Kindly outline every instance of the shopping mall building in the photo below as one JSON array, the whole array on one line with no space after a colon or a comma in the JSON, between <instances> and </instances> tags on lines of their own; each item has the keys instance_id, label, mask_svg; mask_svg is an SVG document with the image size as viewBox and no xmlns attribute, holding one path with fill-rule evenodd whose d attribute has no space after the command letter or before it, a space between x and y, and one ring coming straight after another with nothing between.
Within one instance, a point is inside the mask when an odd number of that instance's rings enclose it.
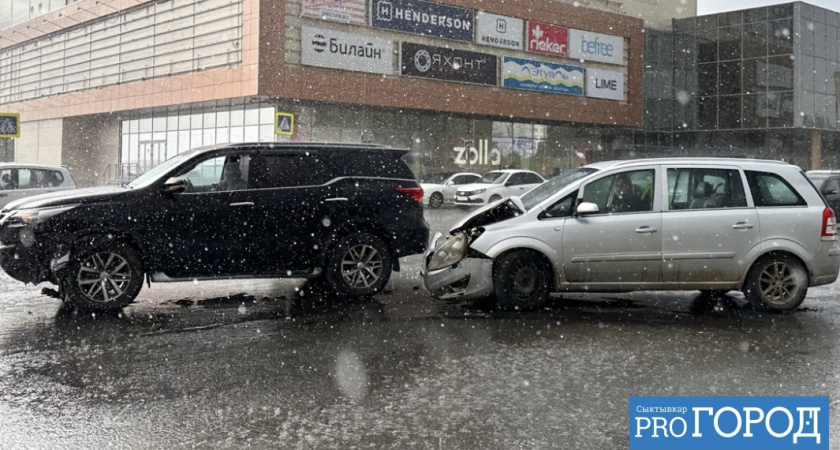
<instances>
[{"instance_id":1,"label":"shopping mall building","mask_svg":"<svg viewBox=\"0 0 840 450\"><path fill-rule=\"evenodd\" d=\"M410 162L418 177L439 171L526 168L548 175L595 160L662 155L717 155L788 159L804 167L837 166L828 151L837 139L838 15L801 3L696 18L695 0L486 1L478 0L274 0L0 0L0 137L0 156L0 160L67 165L83 184L122 182L177 153L213 143L253 141L305 141L385 144L410 149Z\"/></svg>"},{"instance_id":2,"label":"shopping mall building","mask_svg":"<svg viewBox=\"0 0 840 450\"><path fill-rule=\"evenodd\" d=\"M67 165L82 183L101 184L128 178L181 151L213 143L251 141L320 141L383 144L410 149L411 165L418 175L460 169L483 171L500 167L531 168L547 175L633 146L633 130L643 126L643 59L645 19L656 26L668 27L673 16L691 17L695 10L678 0L591 1L585 6L545 0L482 1L452 0L442 4L418 0L84 0L56 5L50 0L0 0L0 113L19 114L18 137L0 139L0 160ZM666 14L658 3L674 3ZM18 117L0 116L7 124Z\"/></svg>"}]
</instances>

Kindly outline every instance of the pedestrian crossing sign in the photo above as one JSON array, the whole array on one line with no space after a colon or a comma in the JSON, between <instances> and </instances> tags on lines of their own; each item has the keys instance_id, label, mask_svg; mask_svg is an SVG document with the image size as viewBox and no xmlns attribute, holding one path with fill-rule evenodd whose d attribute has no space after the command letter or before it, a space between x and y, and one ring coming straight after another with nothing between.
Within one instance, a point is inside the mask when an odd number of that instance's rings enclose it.
<instances>
[{"instance_id":1,"label":"pedestrian crossing sign","mask_svg":"<svg viewBox=\"0 0 840 450\"><path fill-rule=\"evenodd\" d=\"M280 113L276 113L275 128L275 133L282 135L292 135L294 126L294 115L291 113L278 112Z\"/></svg>"},{"instance_id":2,"label":"pedestrian crossing sign","mask_svg":"<svg viewBox=\"0 0 840 450\"><path fill-rule=\"evenodd\" d=\"M0 138L16 138L20 137L20 115L16 113L0 113Z\"/></svg>"}]
</instances>

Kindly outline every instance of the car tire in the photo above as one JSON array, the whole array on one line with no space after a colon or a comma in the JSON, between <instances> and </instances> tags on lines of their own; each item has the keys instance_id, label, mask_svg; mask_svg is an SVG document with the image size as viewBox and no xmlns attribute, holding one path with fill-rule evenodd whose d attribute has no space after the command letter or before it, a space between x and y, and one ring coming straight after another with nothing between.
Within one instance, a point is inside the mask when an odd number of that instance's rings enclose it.
<instances>
[{"instance_id":1,"label":"car tire","mask_svg":"<svg viewBox=\"0 0 840 450\"><path fill-rule=\"evenodd\" d=\"M807 293L807 288L809 283L807 271L799 260L787 254L780 253L765 256L759 259L750 269L744 287L744 294L750 303L755 309L768 312L781 312L795 309L802 303Z\"/></svg>"},{"instance_id":2,"label":"car tire","mask_svg":"<svg viewBox=\"0 0 840 450\"><path fill-rule=\"evenodd\" d=\"M498 195L492 195L489 199L488 204L491 204L496 202L502 199L502 197Z\"/></svg>"},{"instance_id":3,"label":"car tire","mask_svg":"<svg viewBox=\"0 0 840 450\"><path fill-rule=\"evenodd\" d=\"M548 299L550 291L549 285L552 279L550 264L540 255L530 251L521 250L508 253L499 258L494 266L493 279L496 302L496 308L504 310L517 310L521 311L537 309L543 306Z\"/></svg>"},{"instance_id":4,"label":"car tire","mask_svg":"<svg viewBox=\"0 0 840 450\"><path fill-rule=\"evenodd\" d=\"M133 302L141 290L144 276L141 262L135 250L126 243L111 243L103 246L92 247L79 253L70 261L66 273L61 279L63 299L66 303L82 310L104 312L118 310Z\"/></svg>"},{"instance_id":5,"label":"car tire","mask_svg":"<svg viewBox=\"0 0 840 450\"><path fill-rule=\"evenodd\" d=\"M388 283L392 269L392 259L389 249L382 240L373 234L365 233L354 233L344 237L330 251L327 262L326 275L327 281L335 291L353 296L369 296L378 292Z\"/></svg>"},{"instance_id":6,"label":"car tire","mask_svg":"<svg viewBox=\"0 0 840 450\"><path fill-rule=\"evenodd\" d=\"M431 195L429 199L429 206L434 209L439 208L443 205L444 201L443 195L440 192L436 192L432 194Z\"/></svg>"}]
</instances>

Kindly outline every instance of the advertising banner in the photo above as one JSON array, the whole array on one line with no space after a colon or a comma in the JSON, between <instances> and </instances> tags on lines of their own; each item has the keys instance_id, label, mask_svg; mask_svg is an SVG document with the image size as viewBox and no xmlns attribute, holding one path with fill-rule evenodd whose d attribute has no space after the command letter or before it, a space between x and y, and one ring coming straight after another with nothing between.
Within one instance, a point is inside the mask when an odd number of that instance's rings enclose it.
<instances>
[{"instance_id":1,"label":"advertising banner","mask_svg":"<svg viewBox=\"0 0 840 450\"><path fill-rule=\"evenodd\" d=\"M588 68L586 71L586 96L614 100L625 100L624 81L624 74L619 72L602 70Z\"/></svg>"},{"instance_id":2,"label":"advertising banner","mask_svg":"<svg viewBox=\"0 0 840 450\"><path fill-rule=\"evenodd\" d=\"M504 57L502 69L503 86L509 88L531 90L543 92L582 96L584 92L584 69L580 67L509 57Z\"/></svg>"},{"instance_id":3,"label":"advertising banner","mask_svg":"<svg viewBox=\"0 0 840 450\"><path fill-rule=\"evenodd\" d=\"M372 27L442 38L472 42L474 34L473 26L474 18L474 11L462 8L417 0L371 0L370 23Z\"/></svg>"},{"instance_id":4,"label":"advertising banner","mask_svg":"<svg viewBox=\"0 0 840 450\"><path fill-rule=\"evenodd\" d=\"M568 40L568 57L589 61L601 62L619 65L626 65L624 50L624 38L619 36L615 36L572 29L570 29Z\"/></svg>"},{"instance_id":5,"label":"advertising banner","mask_svg":"<svg viewBox=\"0 0 840 450\"><path fill-rule=\"evenodd\" d=\"M554 25L528 21L527 34L527 51L565 57L568 53L568 29Z\"/></svg>"},{"instance_id":6,"label":"advertising banner","mask_svg":"<svg viewBox=\"0 0 840 450\"><path fill-rule=\"evenodd\" d=\"M524 49L524 21L521 19L478 11L476 14L476 35L475 42L479 44L497 47L520 50Z\"/></svg>"},{"instance_id":7,"label":"advertising banner","mask_svg":"<svg viewBox=\"0 0 840 450\"><path fill-rule=\"evenodd\" d=\"M365 0L303 0L302 5L302 14L303 16L358 25L366 25L366 4Z\"/></svg>"},{"instance_id":8,"label":"advertising banner","mask_svg":"<svg viewBox=\"0 0 840 450\"><path fill-rule=\"evenodd\" d=\"M307 65L353 71L383 74L394 74L394 45L392 41L373 37L305 26L301 30L301 63Z\"/></svg>"},{"instance_id":9,"label":"advertising banner","mask_svg":"<svg viewBox=\"0 0 840 450\"><path fill-rule=\"evenodd\" d=\"M452 81L490 85L497 85L497 57L494 55L412 43L402 42L400 61L402 75Z\"/></svg>"}]
</instances>

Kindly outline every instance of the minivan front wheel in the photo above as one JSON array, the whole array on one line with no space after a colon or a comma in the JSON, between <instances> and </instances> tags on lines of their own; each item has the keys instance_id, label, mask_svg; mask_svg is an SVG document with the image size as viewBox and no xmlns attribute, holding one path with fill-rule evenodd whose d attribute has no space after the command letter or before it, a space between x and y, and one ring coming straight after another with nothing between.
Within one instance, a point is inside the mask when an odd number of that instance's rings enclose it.
<instances>
[{"instance_id":1,"label":"minivan front wheel","mask_svg":"<svg viewBox=\"0 0 840 450\"><path fill-rule=\"evenodd\" d=\"M65 302L84 310L97 311L112 311L120 309L132 303L142 288L143 274L141 262L135 250L125 243L115 243L106 246L94 248L80 252L70 263L66 272L61 281Z\"/></svg>"},{"instance_id":2,"label":"minivan front wheel","mask_svg":"<svg viewBox=\"0 0 840 450\"><path fill-rule=\"evenodd\" d=\"M549 285L551 278L551 267L541 256L529 251L519 250L504 255L496 262L493 274L493 281L497 308L505 310L531 310L541 307L548 299L550 290Z\"/></svg>"},{"instance_id":3,"label":"minivan front wheel","mask_svg":"<svg viewBox=\"0 0 840 450\"><path fill-rule=\"evenodd\" d=\"M382 240L373 234L365 233L355 233L343 237L340 242L331 249L328 259L326 271L326 278L331 287L338 292L355 296L365 296L374 294L382 289L388 283L392 269L392 259L389 249Z\"/></svg>"},{"instance_id":4,"label":"minivan front wheel","mask_svg":"<svg viewBox=\"0 0 840 450\"><path fill-rule=\"evenodd\" d=\"M807 273L802 263L792 256L785 254L772 254L761 258L754 264L749 273L744 288L744 293L749 302L757 309L772 312L781 312L797 308L805 298L809 281Z\"/></svg>"}]
</instances>

